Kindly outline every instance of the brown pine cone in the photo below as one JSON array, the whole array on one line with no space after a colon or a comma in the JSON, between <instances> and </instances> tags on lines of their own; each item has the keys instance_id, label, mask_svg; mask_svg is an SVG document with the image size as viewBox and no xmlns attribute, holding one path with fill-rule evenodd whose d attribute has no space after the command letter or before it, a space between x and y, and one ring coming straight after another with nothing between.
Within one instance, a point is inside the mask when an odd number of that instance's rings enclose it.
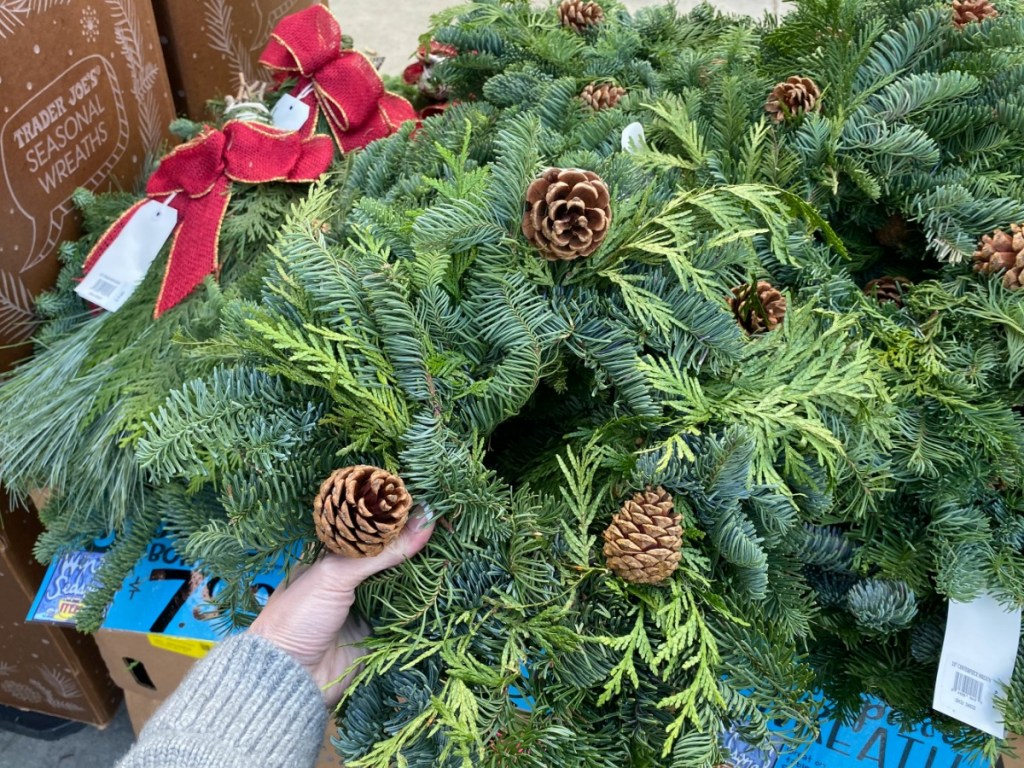
<instances>
[{"instance_id":1,"label":"brown pine cone","mask_svg":"<svg viewBox=\"0 0 1024 768\"><path fill-rule=\"evenodd\" d=\"M551 261L570 260L591 255L605 239L611 220L610 195L606 185L597 174L586 170L550 168L530 184L526 193L525 210L522 222L522 233L537 247L544 258Z\"/></svg>"},{"instance_id":2,"label":"brown pine cone","mask_svg":"<svg viewBox=\"0 0 1024 768\"><path fill-rule=\"evenodd\" d=\"M880 228L874 232L875 237L877 242L884 247L891 248L898 248L907 244L910 233L910 229L906 220L899 214L892 214Z\"/></svg>"},{"instance_id":3,"label":"brown pine cone","mask_svg":"<svg viewBox=\"0 0 1024 768\"><path fill-rule=\"evenodd\" d=\"M626 92L625 88L609 83L600 84L592 83L584 87L580 97L592 110L599 111L615 107Z\"/></svg>"},{"instance_id":4,"label":"brown pine cone","mask_svg":"<svg viewBox=\"0 0 1024 768\"><path fill-rule=\"evenodd\" d=\"M1017 290L1024 286L1024 232L1021 225L1012 223L1009 234L1000 229L989 235L983 236L973 257L975 271L987 274L1003 273L1003 285L1010 290Z\"/></svg>"},{"instance_id":5,"label":"brown pine cone","mask_svg":"<svg viewBox=\"0 0 1024 768\"><path fill-rule=\"evenodd\" d=\"M782 122L788 117L793 117L820 109L820 88L810 79L805 77L793 76L775 86L770 95L765 105L765 111L777 122Z\"/></svg>"},{"instance_id":6,"label":"brown pine cone","mask_svg":"<svg viewBox=\"0 0 1024 768\"><path fill-rule=\"evenodd\" d=\"M787 308L786 299L779 291L766 281L757 281L756 292L752 292L750 283L732 288L733 295L730 299L730 306L740 326L752 335L773 330L783 322Z\"/></svg>"},{"instance_id":7,"label":"brown pine cone","mask_svg":"<svg viewBox=\"0 0 1024 768\"><path fill-rule=\"evenodd\" d=\"M952 4L953 18L953 24L960 29L971 23L979 23L987 18L993 18L999 15L998 11L989 0L953 0Z\"/></svg>"},{"instance_id":8,"label":"brown pine cone","mask_svg":"<svg viewBox=\"0 0 1024 768\"><path fill-rule=\"evenodd\" d=\"M364 465L336 469L323 483L314 502L314 519L317 536L331 552L350 557L371 557L379 554L398 536L405 525L412 505L412 500L401 479L380 468Z\"/></svg>"},{"instance_id":9,"label":"brown pine cone","mask_svg":"<svg viewBox=\"0 0 1024 768\"><path fill-rule=\"evenodd\" d=\"M879 304L892 303L901 308L904 306L904 296L912 285L910 280L901 276L884 276L867 282L863 292L866 296L874 298Z\"/></svg>"},{"instance_id":10,"label":"brown pine cone","mask_svg":"<svg viewBox=\"0 0 1024 768\"><path fill-rule=\"evenodd\" d=\"M672 496L661 486L655 489L648 488L625 502L602 535L605 542L603 550L608 567L622 579L635 583L656 584L668 578L678 567L681 555L682 535L681 518L675 510Z\"/></svg>"},{"instance_id":11,"label":"brown pine cone","mask_svg":"<svg viewBox=\"0 0 1024 768\"><path fill-rule=\"evenodd\" d=\"M572 29L578 33L584 33L588 27L600 24L605 17L602 9L596 2L584 2L584 0L563 0L558 9L559 16L562 26Z\"/></svg>"}]
</instances>

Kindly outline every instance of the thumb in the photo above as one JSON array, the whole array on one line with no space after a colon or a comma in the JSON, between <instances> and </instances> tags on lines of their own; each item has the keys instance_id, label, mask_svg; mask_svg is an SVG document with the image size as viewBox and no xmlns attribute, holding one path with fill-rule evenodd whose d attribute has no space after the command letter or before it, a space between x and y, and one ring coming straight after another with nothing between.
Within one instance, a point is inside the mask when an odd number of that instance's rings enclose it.
<instances>
[{"instance_id":1,"label":"thumb","mask_svg":"<svg viewBox=\"0 0 1024 768\"><path fill-rule=\"evenodd\" d=\"M387 546L383 552L376 556L363 558L352 558L330 554L310 568L310 576L315 570L318 581L326 588L337 593L353 592L364 580L377 573L400 564L416 555L428 542L434 530L434 523L427 518L427 514L422 508L418 508L411 517L397 539Z\"/></svg>"}]
</instances>

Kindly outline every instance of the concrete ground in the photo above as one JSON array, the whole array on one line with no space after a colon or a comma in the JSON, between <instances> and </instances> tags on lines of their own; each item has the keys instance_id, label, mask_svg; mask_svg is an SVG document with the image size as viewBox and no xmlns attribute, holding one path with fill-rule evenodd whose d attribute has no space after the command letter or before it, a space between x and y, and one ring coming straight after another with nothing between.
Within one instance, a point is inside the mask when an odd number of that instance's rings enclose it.
<instances>
[{"instance_id":1,"label":"concrete ground","mask_svg":"<svg viewBox=\"0 0 1024 768\"><path fill-rule=\"evenodd\" d=\"M0 768L111 768L132 746L134 735L123 705L112 723L102 730L87 726L56 741L45 741L0 730Z\"/></svg>"},{"instance_id":2,"label":"concrete ground","mask_svg":"<svg viewBox=\"0 0 1024 768\"><path fill-rule=\"evenodd\" d=\"M367 0L331 0L331 6L345 33L351 35L358 49L372 49L385 57L384 72L399 74L416 50L418 37L428 29L431 15L460 1L458 0L425 0L384 3ZM103 730L88 727L54 742L43 741L0 731L0 768L111 768L130 746L133 738L131 727L123 707L113 723ZM766 11L777 12L780 0L718 0L717 4L730 12L759 16ZM625 5L632 9L655 4L664 0L625 0ZM687 10L699 4L699 0L679 0L678 7Z\"/></svg>"}]
</instances>

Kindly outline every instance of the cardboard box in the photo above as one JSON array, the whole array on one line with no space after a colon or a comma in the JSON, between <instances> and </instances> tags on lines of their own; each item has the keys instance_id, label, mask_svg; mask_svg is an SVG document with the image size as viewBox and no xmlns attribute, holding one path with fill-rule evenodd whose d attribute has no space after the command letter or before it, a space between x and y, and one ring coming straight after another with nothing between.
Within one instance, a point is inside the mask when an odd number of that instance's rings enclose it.
<instances>
[{"instance_id":1,"label":"cardboard box","mask_svg":"<svg viewBox=\"0 0 1024 768\"><path fill-rule=\"evenodd\" d=\"M248 81L269 79L268 73L259 65L258 61L276 24L285 16L317 3L313 0L202 0L198 2L183 2L179 0L154 0L154 7L176 107L179 113L199 121L210 118L206 108L207 101L237 91L240 73Z\"/></svg>"},{"instance_id":2,"label":"cardboard box","mask_svg":"<svg viewBox=\"0 0 1024 768\"><path fill-rule=\"evenodd\" d=\"M159 708L162 704L162 700L129 691L125 691L124 695L127 713L134 733L137 738L146 723Z\"/></svg>"},{"instance_id":3,"label":"cardboard box","mask_svg":"<svg viewBox=\"0 0 1024 768\"><path fill-rule=\"evenodd\" d=\"M1012 756L1005 756L1000 759L1001 768L1024 768L1024 738L1016 734L1009 734L1008 741L1015 754Z\"/></svg>"},{"instance_id":4,"label":"cardboard box","mask_svg":"<svg viewBox=\"0 0 1024 768\"><path fill-rule=\"evenodd\" d=\"M157 154L168 137L167 128L174 115L169 85L163 64L152 8L147 0L111 0L70 3L66 1L0 3L0 104L0 210L4 230L0 242L0 371L26 354L27 346L4 348L27 339L33 331L33 297L53 285L58 269L56 250L60 242L77 236L77 222L70 199L74 189L135 188L148 155Z\"/></svg>"},{"instance_id":5,"label":"cardboard box","mask_svg":"<svg viewBox=\"0 0 1024 768\"><path fill-rule=\"evenodd\" d=\"M24 621L43 576L43 568L32 557L32 547L41 529L33 510L11 508L5 495L0 493L0 602L0 703L20 709L34 711L100 726L110 722L121 700L121 693L111 681L93 639L70 629Z\"/></svg>"},{"instance_id":6,"label":"cardboard box","mask_svg":"<svg viewBox=\"0 0 1024 768\"><path fill-rule=\"evenodd\" d=\"M95 639L114 683L123 690L160 699L166 698L177 686L196 660L205 656L230 629L219 617L208 599L218 588L219 579L209 579L181 559L168 538L157 538L152 541L113 599ZM74 552L57 559L48 567L27 615L30 622L71 626L104 556L101 547L98 551ZM259 595L269 596L285 573L282 567L252 578Z\"/></svg>"},{"instance_id":7,"label":"cardboard box","mask_svg":"<svg viewBox=\"0 0 1024 768\"><path fill-rule=\"evenodd\" d=\"M162 701L174 692L200 656L198 651L185 653L161 647L153 643L148 634L102 629L94 636L112 680L126 693ZM214 642L207 645L212 649Z\"/></svg>"},{"instance_id":8,"label":"cardboard box","mask_svg":"<svg viewBox=\"0 0 1024 768\"><path fill-rule=\"evenodd\" d=\"M989 762L979 757L972 758L955 750L947 738L937 733L929 721L911 730L903 731L890 708L878 698L867 697L856 721L850 724L828 719L821 721L819 738L804 750L783 752L755 750L744 744L734 731L723 738L732 753L733 768L988 768ZM788 730L789 723L775 722L776 730Z\"/></svg>"},{"instance_id":9,"label":"cardboard box","mask_svg":"<svg viewBox=\"0 0 1024 768\"><path fill-rule=\"evenodd\" d=\"M217 590L217 578L208 579L180 558L167 538L158 538L152 542L117 594L95 639L112 681L123 690L130 720L137 735L163 701L174 692L196 661L206 655L224 635L225 627L206 598ZM91 578L102 558L102 552L77 552L60 559L51 564L28 614L32 622L67 624L71 622L91 584ZM270 596L285 574L281 567L253 577L258 594ZM328 725L317 767L339 766L339 758L329 740L335 733L334 725Z\"/></svg>"}]
</instances>

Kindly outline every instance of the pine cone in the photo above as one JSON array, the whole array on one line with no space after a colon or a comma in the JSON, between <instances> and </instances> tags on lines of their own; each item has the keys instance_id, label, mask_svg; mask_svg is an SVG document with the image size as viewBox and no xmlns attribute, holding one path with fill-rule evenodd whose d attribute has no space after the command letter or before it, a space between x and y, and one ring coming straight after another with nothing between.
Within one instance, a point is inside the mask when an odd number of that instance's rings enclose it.
<instances>
[{"instance_id":1,"label":"pine cone","mask_svg":"<svg viewBox=\"0 0 1024 768\"><path fill-rule=\"evenodd\" d=\"M782 122L788 117L794 117L807 112L815 111L820 108L820 88L810 79L805 77L793 76L775 86L770 95L765 105L765 111L771 115L776 122Z\"/></svg>"},{"instance_id":2,"label":"pine cone","mask_svg":"<svg viewBox=\"0 0 1024 768\"><path fill-rule=\"evenodd\" d=\"M903 276L884 276L868 282L864 289L864 295L875 298L879 304L892 303L901 308L904 306L904 296L913 283Z\"/></svg>"},{"instance_id":3,"label":"pine cone","mask_svg":"<svg viewBox=\"0 0 1024 768\"><path fill-rule=\"evenodd\" d=\"M530 185L526 193L525 211L522 223L523 234L538 248L544 258L551 261L568 260L591 255L605 239L611 220L610 195L606 185L597 174L586 170L549 168Z\"/></svg>"},{"instance_id":4,"label":"pine cone","mask_svg":"<svg viewBox=\"0 0 1024 768\"><path fill-rule=\"evenodd\" d=\"M655 584L667 579L678 567L682 542L682 530L680 516L675 510L672 496L661 486L655 489L648 488L625 502L603 534L605 543L603 550L608 567L621 578L629 582Z\"/></svg>"},{"instance_id":5,"label":"pine cone","mask_svg":"<svg viewBox=\"0 0 1024 768\"><path fill-rule=\"evenodd\" d=\"M906 220L899 214L892 214L880 228L874 232L875 238L878 243L884 247L889 248L898 248L906 245L910 234L910 229Z\"/></svg>"},{"instance_id":6,"label":"pine cone","mask_svg":"<svg viewBox=\"0 0 1024 768\"><path fill-rule=\"evenodd\" d=\"M1010 234L999 229L990 235L983 236L973 257L975 271L988 274L1003 272L1003 285L1010 290L1017 290L1024 286L1024 233L1020 224L1012 224Z\"/></svg>"},{"instance_id":7,"label":"pine cone","mask_svg":"<svg viewBox=\"0 0 1024 768\"><path fill-rule=\"evenodd\" d=\"M599 111L615 107L626 92L625 88L609 83L600 84L592 83L584 87L580 97L592 110Z\"/></svg>"},{"instance_id":8,"label":"pine cone","mask_svg":"<svg viewBox=\"0 0 1024 768\"><path fill-rule=\"evenodd\" d=\"M956 27L961 29L965 26L972 23L979 23L987 18L993 18L999 15L998 11L989 0L953 0L952 4L953 14L953 23Z\"/></svg>"},{"instance_id":9,"label":"pine cone","mask_svg":"<svg viewBox=\"0 0 1024 768\"><path fill-rule=\"evenodd\" d=\"M370 557L380 554L386 546L398 537L407 520L412 501L401 479L375 466L359 465L335 470L323 483L314 502L314 518L317 536L331 552L350 557Z\"/></svg>"},{"instance_id":10,"label":"pine cone","mask_svg":"<svg viewBox=\"0 0 1024 768\"><path fill-rule=\"evenodd\" d=\"M602 9L596 2L584 2L584 0L563 0L559 6L558 11L562 26L572 29L578 33L584 33L588 27L599 25L603 20L604 14Z\"/></svg>"},{"instance_id":11,"label":"pine cone","mask_svg":"<svg viewBox=\"0 0 1024 768\"><path fill-rule=\"evenodd\" d=\"M783 322L787 306L785 297L767 281L757 281L755 294L750 283L732 288L733 297L730 298L730 306L739 324L751 335L773 330Z\"/></svg>"}]
</instances>

